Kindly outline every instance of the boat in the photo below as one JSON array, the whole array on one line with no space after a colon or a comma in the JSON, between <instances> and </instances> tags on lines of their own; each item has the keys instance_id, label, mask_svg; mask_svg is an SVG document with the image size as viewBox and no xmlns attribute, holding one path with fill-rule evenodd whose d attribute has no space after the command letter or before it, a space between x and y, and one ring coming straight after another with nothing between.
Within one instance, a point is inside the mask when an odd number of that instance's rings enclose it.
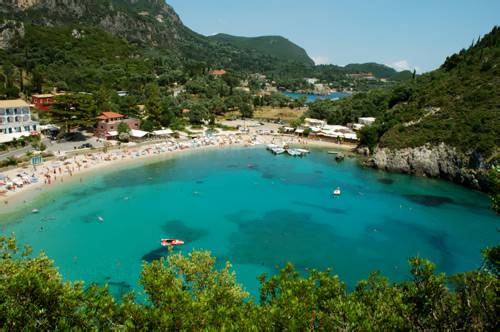
<instances>
[{"instance_id":1,"label":"boat","mask_svg":"<svg viewBox=\"0 0 500 332\"><path fill-rule=\"evenodd\" d=\"M340 187L338 187L333 191L333 195L335 196L339 196L341 195L341 191Z\"/></svg>"},{"instance_id":2,"label":"boat","mask_svg":"<svg viewBox=\"0 0 500 332\"><path fill-rule=\"evenodd\" d=\"M336 151L328 151L328 154L336 155L338 152Z\"/></svg>"},{"instance_id":3,"label":"boat","mask_svg":"<svg viewBox=\"0 0 500 332\"><path fill-rule=\"evenodd\" d=\"M184 243L184 241L176 239L161 239L160 241L161 245L165 247L168 246L174 246L183 245Z\"/></svg>"},{"instance_id":4,"label":"boat","mask_svg":"<svg viewBox=\"0 0 500 332\"><path fill-rule=\"evenodd\" d=\"M35 209L32 210L32 213L35 214L39 213L39 210L35 208Z\"/></svg>"},{"instance_id":5,"label":"boat","mask_svg":"<svg viewBox=\"0 0 500 332\"><path fill-rule=\"evenodd\" d=\"M307 154L311 152L310 151L306 149L297 149L295 150L303 154Z\"/></svg>"},{"instance_id":6,"label":"boat","mask_svg":"<svg viewBox=\"0 0 500 332\"><path fill-rule=\"evenodd\" d=\"M268 144L266 148L271 151L276 148L277 148L281 147L275 144Z\"/></svg>"},{"instance_id":7,"label":"boat","mask_svg":"<svg viewBox=\"0 0 500 332\"><path fill-rule=\"evenodd\" d=\"M287 151L285 149L280 147L277 147L271 150L274 154L281 154Z\"/></svg>"},{"instance_id":8,"label":"boat","mask_svg":"<svg viewBox=\"0 0 500 332\"><path fill-rule=\"evenodd\" d=\"M287 149L286 152L291 156L302 156L302 153L298 151L295 149Z\"/></svg>"}]
</instances>

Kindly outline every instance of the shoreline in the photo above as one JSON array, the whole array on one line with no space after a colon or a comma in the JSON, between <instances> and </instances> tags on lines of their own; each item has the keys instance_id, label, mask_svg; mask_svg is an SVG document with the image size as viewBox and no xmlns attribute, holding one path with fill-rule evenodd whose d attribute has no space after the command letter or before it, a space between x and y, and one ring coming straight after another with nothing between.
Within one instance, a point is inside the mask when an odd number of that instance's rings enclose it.
<instances>
[{"instance_id":1,"label":"shoreline","mask_svg":"<svg viewBox=\"0 0 500 332\"><path fill-rule=\"evenodd\" d=\"M88 151L84 153L73 155L63 160L54 160L44 161L41 165L11 168L1 173L11 179L18 178L17 174L35 175L39 181L0 194L0 220L19 214L29 213L31 209L38 209L34 204L42 200L44 196L77 182L83 182L85 178L96 172L113 172L122 168L128 168L176 157L181 154L194 153L231 148L244 148L260 146L278 141L307 148L328 148L345 152L352 151L354 146L346 144L343 145L331 142L300 138L295 136L281 135L260 135L252 137L248 135L230 135L213 139L196 139L185 142L180 142L173 140L154 141L149 144L140 145L132 147L123 147L107 151Z\"/></svg>"}]
</instances>

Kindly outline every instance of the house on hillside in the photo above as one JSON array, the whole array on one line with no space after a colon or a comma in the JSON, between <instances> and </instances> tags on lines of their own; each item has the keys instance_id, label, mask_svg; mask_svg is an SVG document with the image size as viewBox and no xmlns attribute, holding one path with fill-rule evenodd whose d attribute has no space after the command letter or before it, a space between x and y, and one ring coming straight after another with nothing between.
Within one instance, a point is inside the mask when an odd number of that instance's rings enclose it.
<instances>
[{"instance_id":1,"label":"house on hillside","mask_svg":"<svg viewBox=\"0 0 500 332\"><path fill-rule=\"evenodd\" d=\"M220 77L226 74L226 71L223 69L218 69L216 70L212 70L208 73L211 75L216 77Z\"/></svg>"},{"instance_id":2,"label":"house on hillside","mask_svg":"<svg viewBox=\"0 0 500 332\"><path fill-rule=\"evenodd\" d=\"M52 94L34 94L36 95L32 95L31 100L32 105L37 109L43 111L49 111L49 110L52 105L54 101L54 95Z\"/></svg>"},{"instance_id":3,"label":"house on hillside","mask_svg":"<svg viewBox=\"0 0 500 332\"><path fill-rule=\"evenodd\" d=\"M38 134L38 122L33 120L31 113L30 106L26 101L19 99L14 100L0 100L0 143L10 142L23 136L27 137L33 135Z\"/></svg>"},{"instance_id":4,"label":"house on hillside","mask_svg":"<svg viewBox=\"0 0 500 332\"><path fill-rule=\"evenodd\" d=\"M115 136L113 132L117 132L120 123L126 123L131 130L138 130L140 126L140 120L133 118L128 118L121 114L113 112L104 112L99 116L97 118L97 126L95 136L105 138Z\"/></svg>"}]
</instances>

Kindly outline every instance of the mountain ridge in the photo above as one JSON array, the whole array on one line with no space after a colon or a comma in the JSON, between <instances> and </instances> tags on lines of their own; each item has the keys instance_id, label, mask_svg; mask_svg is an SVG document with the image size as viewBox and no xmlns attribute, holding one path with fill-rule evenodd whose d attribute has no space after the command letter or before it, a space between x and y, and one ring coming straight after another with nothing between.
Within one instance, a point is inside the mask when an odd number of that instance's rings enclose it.
<instances>
[{"instance_id":1,"label":"mountain ridge","mask_svg":"<svg viewBox=\"0 0 500 332\"><path fill-rule=\"evenodd\" d=\"M313 66L314 62L308 55L304 49L283 36L275 35L269 35L252 37L236 36L224 33L221 33L207 37L210 39L225 43L244 49L253 49L266 54L282 59L295 61L302 64Z\"/></svg>"}]
</instances>

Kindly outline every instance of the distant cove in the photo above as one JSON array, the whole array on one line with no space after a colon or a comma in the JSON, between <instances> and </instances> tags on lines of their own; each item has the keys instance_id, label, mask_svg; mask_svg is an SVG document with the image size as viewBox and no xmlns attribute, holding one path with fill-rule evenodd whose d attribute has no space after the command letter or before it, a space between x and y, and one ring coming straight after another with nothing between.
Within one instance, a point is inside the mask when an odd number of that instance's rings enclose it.
<instances>
[{"instance_id":1,"label":"distant cove","mask_svg":"<svg viewBox=\"0 0 500 332\"><path fill-rule=\"evenodd\" d=\"M331 100L335 100L347 97L352 95L350 93L342 92L334 92L328 95L327 95L305 94L293 92L283 92L283 94L287 96L292 98L297 99L303 96L307 96L307 102L313 102L319 99Z\"/></svg>"}]
</instances>

